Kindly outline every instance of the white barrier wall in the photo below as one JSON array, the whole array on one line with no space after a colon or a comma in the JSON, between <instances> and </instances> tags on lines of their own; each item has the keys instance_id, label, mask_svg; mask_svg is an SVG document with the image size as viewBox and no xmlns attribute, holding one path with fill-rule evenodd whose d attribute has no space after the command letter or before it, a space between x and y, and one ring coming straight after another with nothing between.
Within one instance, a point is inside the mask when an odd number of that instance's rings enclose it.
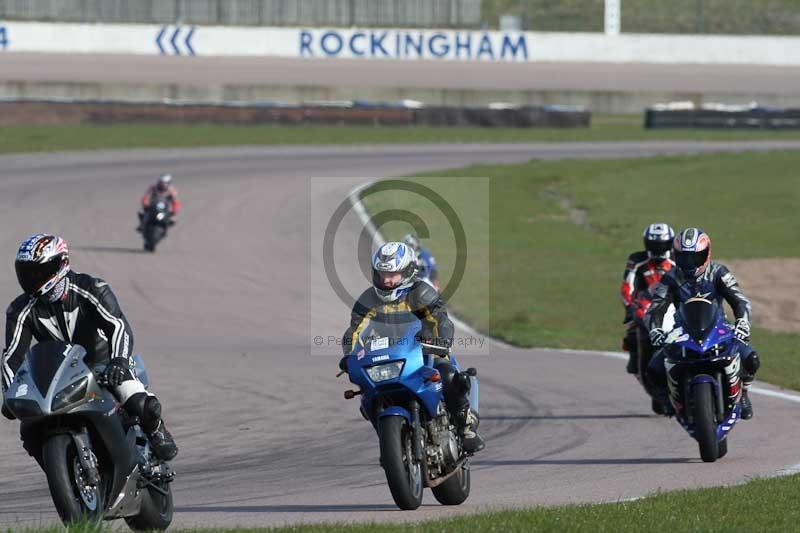
<instances>
[{"instance_id":1,"label":"white barrier wall","mask_svg":"<svg viewBox=\"0 0 800 533\"><path fill-rule=\"evenodd\" d=\"M751 64L800 66L800 37L667 35L507 32L395 29L360 29L247 28L241 27L60 24L13 22L0 22L0 52L103 53L174 55L342 58L368 59L535 62L605 62Z\"/></svg>"}]
</instances>

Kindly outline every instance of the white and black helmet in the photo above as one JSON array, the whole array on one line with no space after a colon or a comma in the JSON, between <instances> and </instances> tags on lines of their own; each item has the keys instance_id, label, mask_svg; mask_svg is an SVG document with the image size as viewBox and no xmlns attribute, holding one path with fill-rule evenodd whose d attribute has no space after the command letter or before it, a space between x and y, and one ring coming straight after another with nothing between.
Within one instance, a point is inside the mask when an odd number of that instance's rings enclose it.
<instances>
[{"instance_id":1,"label":"white and black helmet","mask_svg":"<svg viewBox=\"0 0 800 533\"><path fill-rule=\"evenodd\" d=\"M15 260L15 268L19 284L25 293L33 297L41 297L53 291L65 278L70 269L68 247L66 241L58 236L46 234L35 234L24 240L18 249Z\"/></svg>"},{"instance_id":2,"label":"white and black helmet","mask_svg":"<svg viewBox=\"0 0 800 533\"><path fill-rule=\"evenodd\" d=\"M397 300L406 294L415 281L417 270L416 252L409 246L400 242L387 242L378 248L372 259L372 279L374 288L377 295L383 302L391 302ZM378 272L398 273L402 275L400 283L394 287L385 287Z\"/></svg>"},{"instance_id":3,"label":"white and black helmet","mask_svg":"<svg viewBox=\"0 0 800 533\"><path fill-rule=\"evenodd\" d=\"M157 189L161 192L166 192L172 184L172 175L168 173L159 176L158 181L157 179L156 185Z\"/></svg>"},{"instance_id":4,"label":"white and black helmet","mask_svg":"<svg viewBox=\"0 0 800 533\"><path fill-rule=\"evenodd\" d=\"M675 234L674 230L667 223L653 223L646 227L643 233L643 241L646 250L651 257L662 258L670 258L673 247L673 241Z\"/></svg>"}]
</instances>

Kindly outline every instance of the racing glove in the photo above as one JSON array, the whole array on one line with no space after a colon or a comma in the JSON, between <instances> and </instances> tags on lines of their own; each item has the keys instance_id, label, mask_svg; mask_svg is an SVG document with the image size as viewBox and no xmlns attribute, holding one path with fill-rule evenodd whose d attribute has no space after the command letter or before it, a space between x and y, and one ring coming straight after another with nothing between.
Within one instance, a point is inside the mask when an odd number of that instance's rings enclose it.
<instances>
[{"instance_id":1,"label":"racing glove","mask_svg":"<svg viewBox=\"0 0 800 533\"><path fill-rule=\"evenodd\" d=\"M108 386L115 387L120 385L125 381L133 379L128 359L121 357L113 358L103 371L100 377L100 383Z\"/></svg>"},{"instance_id":2,"label":"racing glove","mask_svg":"<svg viewBox=\"0 0 800 533\"><path fill-rule=\"evenodd\" d=\"M734 335L739 341L745 342L749 340L750 334L750 325L749 321L745 318L740 318L736 320L734 331Z\"/></svg>"},{"instance_id":3,"label":"racing glove","mask_svg":"<svg viewBox=\"0 0 800 533\"><path fill-rule=\"evenodd\" d=\"M666 332L661 328L653 328L649 333L650 341L653 347L659 347L663 346L667 336Z\"/></svg>"}]
</instances>

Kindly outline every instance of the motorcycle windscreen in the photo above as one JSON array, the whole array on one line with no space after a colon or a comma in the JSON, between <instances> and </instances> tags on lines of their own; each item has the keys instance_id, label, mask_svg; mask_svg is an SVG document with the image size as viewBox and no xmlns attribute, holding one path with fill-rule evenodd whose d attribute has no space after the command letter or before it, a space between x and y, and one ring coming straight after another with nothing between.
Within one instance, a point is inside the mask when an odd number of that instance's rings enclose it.
<instances>
[{"instance_id":1,"label":"motorcycle windscreen","mask_svg":"<svg viewBox=\"0 0 800 533\"><path fill-rule=\"evenodd\" d=\"M42 396L46 396L48 390L57 372L64 360L68 347L65 343L57 341L49 341L36 344L26 355L31 374L31 377Z\"/></svg>"},{"instance_id":2,"label":"motorcycle windscreen","mask_svg":"<svg viewBox=\"0 0 800 533\"><path fill-rule=\"evenodd\" d=\"M379 312L365 323L358 337L358 345L353 348L357 350L364 349L368 351L391 348L396 345L409 346L414 343L414 336L420 328L420 321L412 312L383 313Z\"/></svg>"},{"instance_id":3,"label":"motorcycle windscreen","mask_svg":"<svg viewBox=\"0 0 800 533\"><path fill-rule=\"evenodd\" d=\"M681 320L681 324L685 332L698 342L702 342L716 323L719 308L715 303L709 300L701 298L693 298L682 304L679 311Z\"/></svg>"}]
</instances>

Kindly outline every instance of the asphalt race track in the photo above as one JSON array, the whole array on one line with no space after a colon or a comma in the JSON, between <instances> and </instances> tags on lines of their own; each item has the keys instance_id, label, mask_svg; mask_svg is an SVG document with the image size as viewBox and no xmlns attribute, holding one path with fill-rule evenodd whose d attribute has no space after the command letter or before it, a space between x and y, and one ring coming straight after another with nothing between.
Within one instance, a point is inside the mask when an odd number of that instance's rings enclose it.
<instances>
[{"instance_id":1,"label":"asphalt race track","mask_svg":"<svg viewBox=\"0 0 800 533\"><path fill-rule=\"evenodd\" d=\"M686 92L688 97L695 93L751 95L797 95L800 91L800 67L741 65L668 65L633 63L501 63L430 61L401 61L385 60L363 61L344 59L235 58L148 56L97 54L54 54L17 52L0 54L0 81L47 82L94 82L110 84L179 84L202 87L225 85L316 86L370 88L412 88L482 90L562 90L619 92L624 86L626 92Z\"/></svg>"},{"instance_id":2,"label":"asphalt race track","mask_svg":"<svg viewBox=\"0 0 800 533\"><path fill-rule=\"evenodd\" d=\"M136 351L144 355L154 387L165 405L165 415L181 448L174 487L177 526L275 525L301 522L418 520L499 507L616 500L636 497L656 490L743 482L755 476L776 474L799 463L800 426L785 421L797 419L798 403L777 397L753 395L756 417L735 427L728 456L714 464L701 463L696 445L674 421L651 416L648 402L636 381L624 373L624 361L599 354L513 349L492 344L488 354L460 358L480 369L482 427L489 445L473 462L472 496L459 508L442 508L428 492L422 508L415 512L396 511L379 465L377 440L370 425L359 416L356 403L341 399L346 380L335 378L338 348L325 357L311 355L311 335L341 334L350 311L320 283L321 250L308 250L311 206L340 204L352 188L371 178L485 162L509 162L570 157L632 157L656 154L775 148L800 149L800 142L692 143L633 143L322 147L258 147L18 155L0 156L0 300L9 301L18 293L12 262L19 240L36 231L58 232L70 242L74 269L104 276L115 290L136 334ZM0 421L0 528L52 522L56 519L43 475L17 442L17 422ZM175 175L186 210L155 256L141 252L141 240L134 230L139 195L157 174L167 170ZM337 250L354 250L361 223L351 210L337 234ZM366 286L354 261L339 273L348 286ZM339 177L310 182L309 177Z\"/></svg>"}]
</instances>

